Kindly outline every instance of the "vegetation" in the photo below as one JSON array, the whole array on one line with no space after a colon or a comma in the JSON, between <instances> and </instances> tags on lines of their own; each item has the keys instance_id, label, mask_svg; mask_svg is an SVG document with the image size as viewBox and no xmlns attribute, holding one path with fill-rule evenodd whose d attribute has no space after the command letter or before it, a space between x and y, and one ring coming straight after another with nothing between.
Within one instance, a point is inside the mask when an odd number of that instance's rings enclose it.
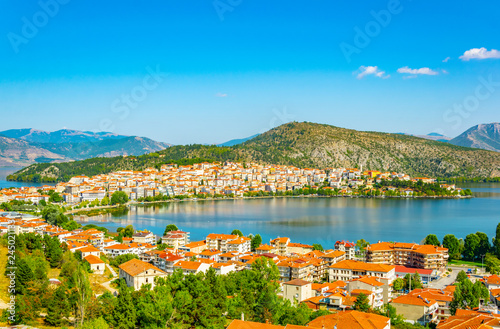
<instances>
[{"instance_id":1,"label":"vegetation","mask_svg":"<svg viewBox=\"0 0 500 329\"><path fill-rule=\"evenodd\" d=\"M128 198L127 194L123 191L116 191L112 194L110 202L113 205L120 204L124 204L128 202Z\"/></svg>"},{"instance_id":2,"label":"vegetation","mask_svg":"<svg viewBox=\"0 0 500 329\"><path fill-rule=\"evenodd\" d=\"M234 229L231 233L231 235L237 235L241 237L243 237L243 233L239 230L238 229Z\"/></svg>"},{"instance_id":3,"label":"vegetation","mask_svg":"<svg viewBox=\"0 0 500 329\"><path fill-rule=\"evenodd\" d=\"M126 169L139 170L154 166L158 167L166 163L189 164L208 161L230 161L247 162L252 161L273 164L323 168L334 167L350 168L361 165L366 169L402 172L415 176L441 177L445 179L465 177L470 179L481 177L485 179L499 177L500 153L456 146L451 144L428 140L406 135L371 132L362 132L321 124L292 122L282 125L241 144L229 147L221 147L210 145L197 145L173 146L158 152L137 156L106 158L95 158L67 163L42 163L29 166L9 176L8 180L23 181L66 181L73 176L80 175L88 176Z\"/></svg>"},{"instance_id":4,"label":"vegetation","mask_svg":"<svg viewBox=\"0 0 500 329\"><path fill-rule=\"evenodd\" d=\"M178 229L178 227L174 224L170 224L168 225L167 225L163 234L163 236L166 236L168 232L173 231L177 231Z\"/></svg>"},{"instance_id":5,"label":"vegetation","mask_svg":"<svg viewBox=\"0 0 500 329\"><path fill-rule=\"evenodd\" d=\"M262 237L258 234L257 234L251 238L251 247L252 251L255 251L262 243Z\"/></svg>"},{"instance_id":6,"label":"vegetation","mask_svg":"<svg viewBox=\"0 0 500 329\"><path fill-rule=\"evenodd\" d=\"M488 301L489 299L489 292L485 285L480 281L478 280L473 284L470 280L465 272L461 271L457 277L457 281L455 284L456 288L454 294L453 300L450 304L450 312L454 315L457 309L473 309L479 306L479 300L482 299Z\"/></svg>"},{"instance_id":7,"label":"vegetation","mask_svg":"<svg viewBox=\"0 0 500 329\"><path fill-rule=\"evenodd\" d=\"M424 240L424 244L429 245L440 246L441 244L439 240L435 234L428 234Z\"/></svg>"}]
</instances>

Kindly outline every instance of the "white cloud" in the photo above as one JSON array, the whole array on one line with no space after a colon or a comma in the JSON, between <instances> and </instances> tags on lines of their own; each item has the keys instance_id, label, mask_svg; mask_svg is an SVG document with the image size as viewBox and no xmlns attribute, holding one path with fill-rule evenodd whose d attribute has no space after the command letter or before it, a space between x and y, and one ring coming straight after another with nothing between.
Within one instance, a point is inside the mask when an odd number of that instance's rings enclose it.
<instances>
[{"instance_id":1,"label":"white cloud","mask_svg":"<svg viewBox=\"0 0 500 329\"><path fill-rule=\"evenodd\" d=\"M445 63L448 62L451 58L450 57L446 57L444 60L441 61Z\"/></svg>"},{"instance_id":2,"label":"white cloud","mask_svg":"<svg viewBox=\"0 0 500 329\"><path fill-rule=\"evenodd\" d=\"M486 48L482 47L480 48L473 48L469 50L465 51L463 55L458 58L462 59L464 61L468 61L472 59L476 59L478 60L492 58L500 58L500 51L496 50L497 49L487 50Z\"/></svg>"},{"instance_id":3,"label":"white cloud","mask_svg":"<svg viewBox=\"0 0 500 329\"><path fill-rule=\"evenodd\" d=\"M388 78L389 76L390 75L385 75L385 71L380 70L377 66L360 66L359 70L354 73L359 72L357 75L357 79L361 79L368 75L373 75L380 78Z\"/></svg>"},{"instance_id":4,"label":"white cloud","mask_svg":"<svg viewBox=\"0 0 500 329\"><path fill-rule=\"evenodd\" d=\"M425 67L417 69L412 69L407 66L400 68L397 71L397 72L402 74L419 75L436 75L440 74L438 72L427 67Z\"/></svg>"},{"instance_id":5,"label":"white cloud","mask_svg":"<svg viewBox=\"0 0 500 329\"><path fill-rule=\"evenodd\" d=\"M218 93L214 96L219 97L226 97L229 95L225 93Z\"/></svg>"}]
</instances>

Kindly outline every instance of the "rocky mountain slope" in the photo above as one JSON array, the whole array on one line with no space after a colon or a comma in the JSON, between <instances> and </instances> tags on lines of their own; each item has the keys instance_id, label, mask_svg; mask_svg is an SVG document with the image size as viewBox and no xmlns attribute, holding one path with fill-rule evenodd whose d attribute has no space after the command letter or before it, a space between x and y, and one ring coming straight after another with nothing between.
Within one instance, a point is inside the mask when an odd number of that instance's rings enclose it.
<instances>
[{"instance_id":1,"label":"rocky mountain slope","mask_svg":"<svg viewBox=\"0 0 500 329\"><path fill-rule=\"evenodd\" d=\"M479 148L493 151L500 152L500 123L491 123L489 124L483 124L477 125L469 129L460 135L450 141L451 144L462 146L475 148Z\"/></svg>"},{"instance_id":2,"label":"rocky mountain slope","mask_svg":"<svg viewBox=\"0 0 500 329\"><path fill-rule=\"evenodd\" d=\"M62 161L66 159L66 157L43 148L33 145L26 141L18 139L0 136L0 166L26 166L35 162L47 162Z\"/></svg>"},{"instance_id":3,"label":"rocky mountain slope","mask_svg":"<svg viewBox=\"0 0 500 329\"><path fill-rule=\"evenodd\" d=\"M110 157L136 155L160 151L170 146L170 144L155 141L148 138L133 136L125 136L108 133L101 133L81 132L73 130L62 130L51 133L33 129L14 129L0 133L0 166L25 166L34 163L41 163L80 160L97 157Z\"/></svg>"},{"instance_id":4,"label":"rocky mountain slope","mask_svg":"<svg viewBox=\"0 0 500 329\"><path fill-rule=\"evenodd\" d=\"M40 143L69 143L92 142L111 139L121 139L129 136L120 135L108 132L88 132L66 129L50 132L29 128L23 129L13 129L0 132L0 135L12 138L16 138L25 140L29 142Z\"/></svg>"}]
</instances>

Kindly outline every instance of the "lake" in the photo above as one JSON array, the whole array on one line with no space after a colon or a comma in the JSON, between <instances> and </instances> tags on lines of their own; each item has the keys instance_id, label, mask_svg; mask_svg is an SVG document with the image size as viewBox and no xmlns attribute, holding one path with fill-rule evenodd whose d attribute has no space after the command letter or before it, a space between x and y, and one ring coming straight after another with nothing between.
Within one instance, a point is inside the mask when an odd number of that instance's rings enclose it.
<instances>
[{"instance_id":1,"label":"lake","mask_svg":"<svg viewBox=\"0 0 500 329\"><path fill-rule=\"evenodd\" d=\"M385 241L420 242L427 234L434 233L441 239L446 234L450 233L463 238L468 234L479 231L487 233L490 238L494 236L497 225L500 221L500 184L463 184L463 187L471 188L476 197L471 199L377 199L355 198L286 198L179 202L158 204L150 206L133 206L127 214L116 216L104 216L90 219L89 223L104 226L112 230L131 224L137 229L147 229L158 235L162 235L166 225L173 223L183 230L191 232L191 241L202 240L210 233L229 233L234 229L240 229L245 235L259 233L266 243L271 239L279 236L291 238L292 242L298 242L310 244L319 243L326 247L332 247L337 240L346 240L355 241L362 238L370 242Z\"/></svg>"},{"instance_id":2,"label":"lake","mask_svg":"<svg viewBox=\"0 0 500 329\"><path fill-rule=\"evenodd\" d=\"M15 188L24 187L36 186L51 185L55 185L50 183L45 183L19 182L7 181L6 178L9 175L21 169L23 169L19 167L0 167L0 189L4 188L17 187Z\"/></svg>"}]
</instances>

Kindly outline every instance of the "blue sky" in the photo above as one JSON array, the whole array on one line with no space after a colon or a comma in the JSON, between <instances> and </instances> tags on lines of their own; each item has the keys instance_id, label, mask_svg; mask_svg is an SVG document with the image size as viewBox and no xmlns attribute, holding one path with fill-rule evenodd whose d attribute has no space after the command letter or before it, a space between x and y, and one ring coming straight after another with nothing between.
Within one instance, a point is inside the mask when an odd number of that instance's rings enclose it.
<instances>
[{"instance_id":1,"label":"blue sky","mask_svg":"<svg viewBox=\"0 0 500 329\"><path fill-rule=\"evenodd\" d=\"M422 134L436 131L454 137L477 123L499 122L500 80L499 3L494 1L448 1L432 2L400 0L360 2L346 1L176 0L125 1L60 0L24 1L5 0L0 3L0 130L28 127L46 130L66 128L145 136L174 144L222 142L234 138L246 137L292 120L326 123L351 129Z\"/></svg>"}]
</instances>

